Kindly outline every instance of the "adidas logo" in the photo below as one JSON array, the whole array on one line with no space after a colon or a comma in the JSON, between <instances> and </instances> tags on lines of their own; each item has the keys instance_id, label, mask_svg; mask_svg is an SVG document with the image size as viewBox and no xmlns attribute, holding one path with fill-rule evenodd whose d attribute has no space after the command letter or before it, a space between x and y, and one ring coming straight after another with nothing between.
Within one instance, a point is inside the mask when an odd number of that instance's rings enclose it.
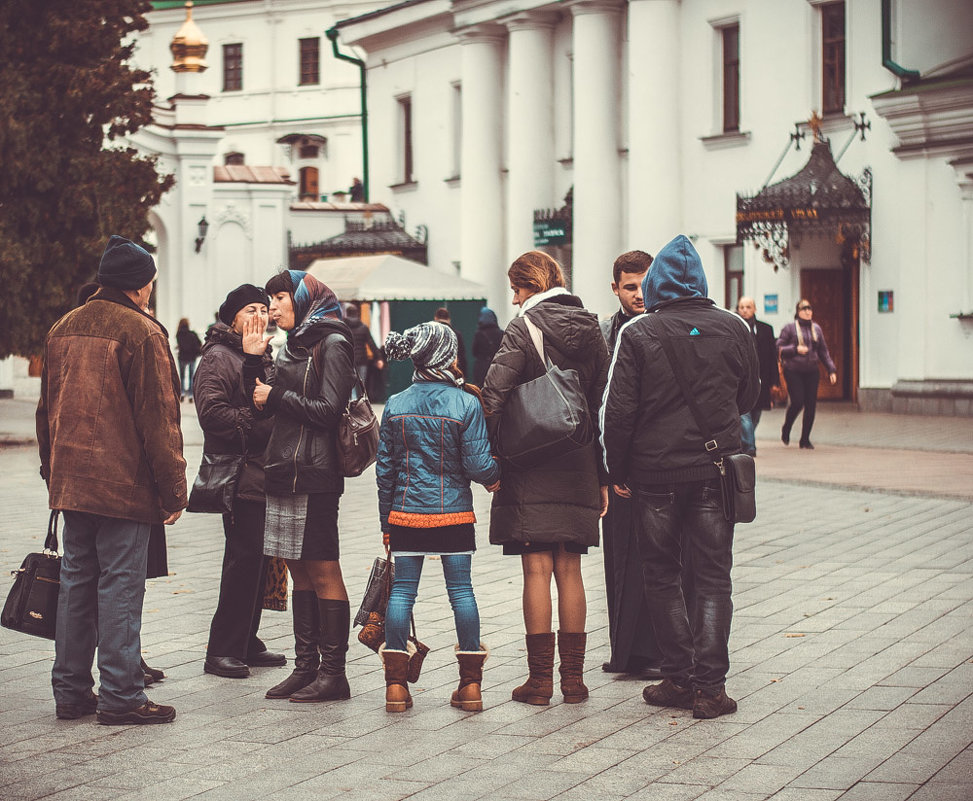
<instances>
[{"instance_id":1,"label":"adidas logo","mask_svg":"<svg viewBox=\"0 0 973 801\"><path fill-rule=\"evenodd\" d=\"M695 326L689 333L690 336L695 336L700 335L700 332Z\"/></svg>"}]
</instances>

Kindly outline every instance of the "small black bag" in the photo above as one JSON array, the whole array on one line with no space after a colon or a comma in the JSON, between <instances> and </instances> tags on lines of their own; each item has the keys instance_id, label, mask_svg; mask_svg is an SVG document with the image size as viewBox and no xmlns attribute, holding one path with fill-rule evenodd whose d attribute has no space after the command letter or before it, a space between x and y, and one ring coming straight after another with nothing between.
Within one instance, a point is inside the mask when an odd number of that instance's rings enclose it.
<instances>
[{"instance_id":1,"label":"small black bag","mask_svg":"<svg viewBox=\"0 0 973 801\"><path fill-rule=\"evenodd\" d=\"M0 623L3 627L31 635L53 640L55 636L57 607L60 583L59 579L61 558L57 553L58 548L57 529L59 512L55 509L51 514L43 553L31 553L26 556L20 569L11 573L15 578L0 615Z\"/></svg>"},{"instance_id":2,"label":"small black bag","mask_svg":"<svg viewBox=\"0 0 973 801\"><path fill-rule=\"evenodd\" d=\"M564 370L554 365L544 352L542 331L524 315L524 320L545 370L542 376L515 387L509 394L503 408L499 429L497 450L502 458L519 468L530 468L559 457L590 444L595 437L587 402L577 371L570 369Z\"/></svg>"},{"instance_id":3,"label":"small black bag","mask_svg":"<svg viewBox=\"0 0 973 801\"><path fill-rule=\"evenodd\" d=\"M196 479L193 484L188 503L187 511L202 513L231 514L238 483L247 460L245 435L242 429L238 429L240 434L242 452L238 454L213 454L204 452Z\"/></svg>"},{"instance_id":4,"label":"small black bag","mask_svg":"<svg viewBox=\"0 0 973 801\"><path fill-rule=\"evenodd\" d=\"M394 564L387 551L385 557L376 557L373 562L360 607L354 619L354 626L365 625L369 620L369 614L375 612L384 617L392 582L394 578Z\"/></svg>"}]
</instances>

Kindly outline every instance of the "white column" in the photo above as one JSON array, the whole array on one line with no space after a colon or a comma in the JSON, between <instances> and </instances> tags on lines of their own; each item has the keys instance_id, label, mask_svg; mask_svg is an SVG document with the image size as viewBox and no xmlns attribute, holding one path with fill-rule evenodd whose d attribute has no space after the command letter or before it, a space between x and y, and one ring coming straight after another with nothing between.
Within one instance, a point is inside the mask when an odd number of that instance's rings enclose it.
<instances>
[{"instance_id":1,"label":"white column","mask_svg":"<svg viewBox=\"0 0 973 801\"><path fill-rule=\"evenodd\" d=\"M461 218L461 270L464 277L482 284L487 288L487 303L492 308L500 308L506 300L507 291L504 247L501 172L502 130L501 126L502 104L501 94L502 76L501 51L503 32L501 28L483 26L462 31L458 35L462 48L462 143L461 166L462 195Z\"/></svg>"},{"instance_id":2,"label":"white column","mask_svg":"<svg viewBox=\"0 0 973 801\"><path fill-rule=\"evenodd\" d=\"M962 307L951 311L966 313L973 313L973 169L973 164L965 162L966 172L960 171L959 185L961 192L964 227L964 246L962 250L965 256L963 265L964 291L961 296ZM953 167L958 169L957 165Z\"/></svg>"},{"instance_id":3,"label":"white column","mask_svg":"<svg viewBox=\"0 0 973 801\"><path fill-rule=\"evenodd\" d=\"M679 138L681 111L679 105L678 56L680 0L628 0L628 70L629 82L628 125L628 235L625 250L640 249L654 254L682 229Z\"/></svg>"},{"instance_id":4,"label":"white column","mask_svg":"<svg viewBox=\"0 0 973 801\"><path fill-rule=\"evenodd\" d=\"M548 208L554 205L554 186L553 29L556 17L550 14L529 13L519 15L506 23L509 34L509 95L507 119L508 135L508 157L506 239L506 260L507 266L523 253L533 249L533 213L535 209Z\"/></svg>"},{"instance_id":5,"label":"white column","mask_svg":"<svg viewBox=\"0 0 973 801\"><path fill-rule=\"evenodd\" d=\"M621 230L623 202L621 195L619 151L619 104L620 89L619 6L612 0L583 0L571 7L574 18L573 44L574 52L574 141L573 164L574 171L573 224L573 291L580 296L588 309L604 317L618 307L610 288L611 266L621 251Z\"/></svg>"}]
</instances>

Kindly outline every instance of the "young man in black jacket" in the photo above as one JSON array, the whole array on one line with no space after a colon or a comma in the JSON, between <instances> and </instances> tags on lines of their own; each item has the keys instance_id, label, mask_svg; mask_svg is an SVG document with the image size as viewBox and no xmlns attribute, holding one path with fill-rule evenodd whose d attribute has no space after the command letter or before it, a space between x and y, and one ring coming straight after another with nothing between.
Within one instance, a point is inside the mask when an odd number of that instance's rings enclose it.
<instances>
[{"instance_id":1,"label":"young man in black jacket","mask_svg":"<svg viewBox=\"0 0 973 801\"><path fill-rule=\"evenodd\" d=\"M707 296L708 288L699 255L685 236L678 236L660 251L642 284L646 313L626 324L619 333L601 413L606 465L617 495L634 498L640 522L639 537L646 597L662 656L663 683L646 687L642 697L651 705L692 709L695 718L713 718L736 711L736 702L725 694L725 678L729 668L728 643L732 613L731 579L733 524L724 517L717 463L723 455L740 452L740 415L752 408L760 389L753 337L735 314L717 307ZM678 369L698 406L708 432L700 431L673 369ZM688 600L684 595L680 571L688 561L692 587ZM669 345L674 359L668 357L662 343Z\"/></svg>"}]
</instances>

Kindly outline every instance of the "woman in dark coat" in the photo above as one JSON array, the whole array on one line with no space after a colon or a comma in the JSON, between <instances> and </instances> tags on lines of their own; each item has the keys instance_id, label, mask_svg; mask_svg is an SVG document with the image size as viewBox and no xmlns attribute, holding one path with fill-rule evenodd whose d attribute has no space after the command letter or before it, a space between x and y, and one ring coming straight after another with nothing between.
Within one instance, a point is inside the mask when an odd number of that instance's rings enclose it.
<instances>
[{"instance_id":1,"label":"woman in dark coat","mask_svg":"<svg viewBox=\"0 0 973 801\"><path fill-rule=\"evenodd\" d=\"M190 329L188 318L181 318L178 324L176 335L177 351L182 398L193 401L193 389L195 368L196 362L200 355L202 344L198 335Z\"/></svg>"},{"instance_id":2,"label":"woman in dark coat","mask_svg":"<svg viewBox=\"0 0 973 801\"><path fill-rule=\"evenodd\" d=\"M589 694L582 678L586 639L586 602L581 570L581 555L598 542L599 519L607 509L609 487L598 441L540 466L524 470L505 463L503 484L492 500L490 543L503 544L504 554L521 555L524 580L523 605L530 676L525 684L513 690L513 700L534 704L547 704L553 694L553 665L555 638L552 628L551 577L557 584L559 629L557 642L560 659L561 691L567 703L582 702ZM508 271L514 305L520 306L519 314L507 327L500 346L486 376L482 395L488 412L487 423L494 442L509 391L544 374L545 369L523 318L525 313L542 332L545 353L558 368L576 370L587 398L593 430L598 431L598 411L607 379L608 353L596 316L585 310L580 299L566 291L560 265L548 255L534 250L518 258Z\"/></svg>"},{"instance_id":3,"label":"woman in dark coat","mask_svg":"<svg viewBox=\"0 0 973 801\"><path fill-rule=\"evenodd\" d=\"M819 378L819 365L823 364L828 372L830 383L835 384L837 380L837 369L829 353L821 327L812 321L813 312L811 302L802 298L797 305L794 317L795 321L784 326L777 341L790 400L781 434L782 442L788 446L792 425L803 408L800 448L809 450L814 448L809 439L815 417Z\"/></svg>"},{"instance_id":4,"label":"woman in dark coat","mask_svg":"<svg viewBox=\"0 0 973 801\"><path fill-rule=\"evenodd\" d=\"M483 306L479 313L478 323L472 344L472 350L474 358L474 368L472 381L475 386L482 387L488 369L499 347L504 331L499 327L496 315L490 308Z\"/></svg>"},{"instance_id":5,"label":"woman in dark coat","mask_svg":"<svg viewBox=\"0 0 973 801\"><path fill-rule=\"evenodd\" d=\"M336 429L356 383L352 332L341 319L341 308L333 291L312 276L301 271L287 270L271 278L265 288L271 300L270 315L288 338L276 361L276 379L271 387L260 378L260 358L265 351L264 323L258 319L249 321L244 328L245 373L255 407L273 414L274 426L265 454L264 471L267 502L264 553L285 559L292 577L296 660L293 675L267 692L267 698L287 698L295 702L317 702L350 698L350 690L345 674L345 656L348 646L350 626L349 602L339 563L338 504L345 485L336 451Z\"/></svg>"},{"instance_id":6,"label":"woman in dark coat","mask_svg":"<svg viewBox=\"0 0 973 801\"><path fill-rule=\"evenodd\" d=\"M246 454L246 461L237 486L231 513L223 515L223 526L226 540L218 605L212 621L204 666L205 673L230 678L243 678L249 676L249 666L280 666L286 664L285 655L270 652L257 636L263 604L263 593L268 561L263 552L265 504L262 460L274 424L270 418L255 413L244 385L242 334L245 322L257 319L266 325L269 303L265 291L246 283L230 292L219 310L220 321L210 328L195 377L194 392L200 426L204 434L204 454ZM264 382L272 383L275 374L269 347L261 357Z\"/></svg>"}]
</instances>

